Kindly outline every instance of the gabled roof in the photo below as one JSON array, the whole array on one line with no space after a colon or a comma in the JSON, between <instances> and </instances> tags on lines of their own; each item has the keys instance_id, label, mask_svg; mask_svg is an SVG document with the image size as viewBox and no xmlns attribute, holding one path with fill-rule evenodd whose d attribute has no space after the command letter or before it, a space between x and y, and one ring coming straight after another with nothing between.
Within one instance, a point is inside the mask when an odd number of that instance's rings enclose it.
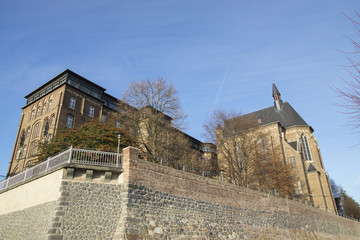
<instances>
[{"instance_id":1,"label":"gabled roof","mask_svg":"<svg viewBox=\"0 0 360 240\"><path fill-rule=\"evenodd\" d=\"M282 127L287 128L295 126L306 126L310 127L313 132L313 130L301 117L293 108L288 102L286 102L281 105L281 109L279 110L278 110L273 106L267 108L251 113L241 116L239 117L251 117L255 119L261 119L261 125L266 125L272 123L279 122Z\"/></svg>"}]
</instances>

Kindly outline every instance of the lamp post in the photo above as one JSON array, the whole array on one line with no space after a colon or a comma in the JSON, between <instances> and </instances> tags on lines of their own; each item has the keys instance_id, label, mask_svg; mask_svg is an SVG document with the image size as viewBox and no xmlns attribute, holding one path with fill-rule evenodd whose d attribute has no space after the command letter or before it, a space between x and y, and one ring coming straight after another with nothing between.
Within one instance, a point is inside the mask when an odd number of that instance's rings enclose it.
<instances>
[{"instance_id":1,"label":"lamp post","mask_svg":"<svg viewBox=\"0 0 360 240\"><path fill-rule=\"evenodd\" d=\"M121 134L118 134L118 140L117 155L116 165L118 168L119 164L119 155L120 157L119 153L120 147L120 142Z\"/></svg>"}]
</instances>

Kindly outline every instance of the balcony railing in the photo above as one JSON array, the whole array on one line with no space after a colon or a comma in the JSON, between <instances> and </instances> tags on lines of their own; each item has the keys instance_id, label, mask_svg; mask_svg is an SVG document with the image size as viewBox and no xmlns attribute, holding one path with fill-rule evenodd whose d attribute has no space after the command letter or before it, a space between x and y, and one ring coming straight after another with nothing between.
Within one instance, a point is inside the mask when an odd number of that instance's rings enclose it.
<instances>
[{"instance_id":1,"label":"balcony railing","mask_svg":"<svg viewBox=\"0 0 360 240\"><path fill-rule=\"evenodd\" d=\"M120 168L121 166L121 154L110 152L96 151L92 150L80 149L70 147L69 149L62 152L53 157L49 158L45 161L38 164L4 180L0 182L0 190L6 189L11 186L29 179L63 164L70 163L75 163L87 165L91 165Z\"/></svg>"}]
</instances>

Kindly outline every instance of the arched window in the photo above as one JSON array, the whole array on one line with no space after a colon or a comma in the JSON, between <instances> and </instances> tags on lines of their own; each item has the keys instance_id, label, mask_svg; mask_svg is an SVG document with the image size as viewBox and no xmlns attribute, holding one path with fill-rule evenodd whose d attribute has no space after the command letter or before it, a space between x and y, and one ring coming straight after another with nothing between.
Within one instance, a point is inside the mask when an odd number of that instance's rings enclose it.
<instances>
[{"instance_id":1,"label":"arched window","mask_svg":"<svg viewBox=\"0 0 360 240\"><path fill-rule=\"evenodd\" d=\"M44 122L43 133L43 137L46 137L48 135L49 127L49 122L47 117Z\"/></svg>"},{"instance_id":2,"label":"arched window","mask_svg":"<svg viewBox=\"0 0 360 240\"><path fill-rule=\"evenodd\" d=\"M30 136L30 127L28 127L26 131L26 138L29 138Z\"/></svg>"},{"instance_id":3,"label":"arched window","mask_svg":"<svg viewBox=\"0 0 360 240\"><path fill-rule=\"evenodd\" d=\"M34 127L32 135L32 139L33 139L39 136L40 128L40 122L38 122Z\"/></svg>"},{"instance_id":4,"label":"arched window","mask_svg":"<svg viewBox=\"0 0 360 240\"><path fill-rule=\"evenodd\" d=\"M305 160L307 161L311 161L312 160L311 157L310 150L306 136L302 135L301 134L301 138L303 147L304 154L305 156Z\"/></svg>"},{"instance_id":5,"label":"arched window","mask_svg":"<svg viewBox=\"0 0 360 240\"><path fill-rule=\"evenodd\" d=\"M72 128L73 126L74 117L72 115L68 114L66 118L66 127L68 128Z\"/></svg>"},{"instance_id":6,"label":"arched window","mask_svg":"<svg viewBox=\"0 0 360 240\"><path fill-rule=\"evenodd\" d=\"M28 156L29 157L30 157L34 156L36 152L36 148L37 146L36 141L32 141L30 145Z\"/></svg>"},{"instance_id":7,"label":"arched window","mask_svg":"<svg viewBox=\"0 0 360 240\"><path fill-rule=\"evenodd\" d=\"M48 111L51 111L52 101L51 99L49 102L48 109Z\"/></svg>"},{"instance_id":8,"label":"arched window","mask_svg":"<svg viewBox=\"0 0 360 240\"><path fill-rule=\"evenodd\" d=\"M42 113L40 114L44 114L46 110L46 104L45 102L42 109Z\"/></svg>"},{"instance_id":9,"label":"arched window","mask_svg":"<svg viewBox=\"0 0 360 240\"><path fill-rule=\"evenodd\" d=\"M50 120L51 118L50 123L50 128L53 128L55 124L55 115L53 115L55 114L51 115Z\"/></svg>"},{"instance_id":10,"label":"arched window","mask_svg":"<svg viewBox=\"0 0 360 240\"><path fill-rule=\"evenodd\" d=\"M35 110L34 108L31 112L30 119L30 121L34 119L35 115Z\"/></svg>"},{"instance_id":11,"label":"arched window","mask_svg":"<svg viewBox=\"0 0 360 240\"><path fill-rule=\"evenodd\" d=\"M24 145L23 151L21 157L22 158L24 158L26 154L27 146L28 145Z\"/></svg>"},{"instance_id":12,"label":"arched window","mask_svg":"<svg viewBox=\"0 0 360 240\"><path fill-rule=\"evenodd\" d=\"M40 114L41 106L38 106L36 113L36 117L38 117Z\"/></svg>"},{"instance_id":13,"label":"arched window","mask_svg":"<svg viewBox=\"0 0 360 240\"><path fill-rule=\"evenodd\" d=\"M25 130L22 130L20 137L19 146L22 147L23 147L23 146L25 142L25 136L26 138L25 134Z\"/></svg>"},{"instance_id":14,"label":"arched window","mask_svg":"<svg viewBox=\"0 0 360 240\"><path fill-rule=\"evenodd\" d=\"M50 142L52 135L50 134L48 134L47 139L48 142Z\"/></svg>"}]
</instances>

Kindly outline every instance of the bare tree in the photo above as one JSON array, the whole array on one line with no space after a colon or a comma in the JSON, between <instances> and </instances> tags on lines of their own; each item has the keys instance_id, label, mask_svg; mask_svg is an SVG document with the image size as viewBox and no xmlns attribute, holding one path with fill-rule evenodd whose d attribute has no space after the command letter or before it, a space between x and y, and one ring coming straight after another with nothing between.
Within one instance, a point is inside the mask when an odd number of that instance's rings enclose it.
<instances>
[{"instance_id":1,"label":"bare tree","mask_svg":"<svg viewBox=\"0 0 360 240\"><path fill-rule=\"evenodd\" d=\"M350 115L350 124L356 129L360 127L360 59L358 58L360 51L360 41L352 39L353 38L348 37L354 49L355 50L348 52L344 52L349 55L347 58L350 64L350 65L346 67L349 74L351 78L349 80L343 79L345 86L342 88L335 88L335 90L344 101L344 104L340 104L346 109L346 113ZM353 24L355 28L356 33L360 38L360 22L356 21L349 17L347 17ZM356 12L357 17L360 19L360 13Z\"/></svg>"},{"instance_id":2,"label":"bare tree","mask_svg":"<svg viewBox=\"0 0 360 240\"><path fill-rule=\"evenodd\" d=\"M243 116L236 112L229 112L217 110L211 116L204 124L204 136L208 142L216 142L219 166L220 170L227 181L240 185L252 184L268 188L276 189L284 194L290 195L294 195L295 189L295 178L291 167L285 164L281 157L280 148L274 147L271 143L271 137L259 127L258 123L251 115Z\"/></svg>"},{"instance_id":3,"label":"bare tree","mask_svg":"<svg viewBox=\"0 0 360 240\"><path fill-rule=\"evenodd\" d=\"M164 160L164 164L167 163L174 166L180 163L190 165L195 163L194 152L189 145L189 141L186 137L179 129L183 129L183 122L185 115L181 108L177 92L173 85L168 83L163 79L159 79L155 81L147 80L143 80L139 82L131 82L128 87L123 96L123 102L119 102L118 110L114 117L119 121L123 128L127 129L135 139L141 149L146 153L149 160L155 161Z\"/></svg>"}]
</instances>

